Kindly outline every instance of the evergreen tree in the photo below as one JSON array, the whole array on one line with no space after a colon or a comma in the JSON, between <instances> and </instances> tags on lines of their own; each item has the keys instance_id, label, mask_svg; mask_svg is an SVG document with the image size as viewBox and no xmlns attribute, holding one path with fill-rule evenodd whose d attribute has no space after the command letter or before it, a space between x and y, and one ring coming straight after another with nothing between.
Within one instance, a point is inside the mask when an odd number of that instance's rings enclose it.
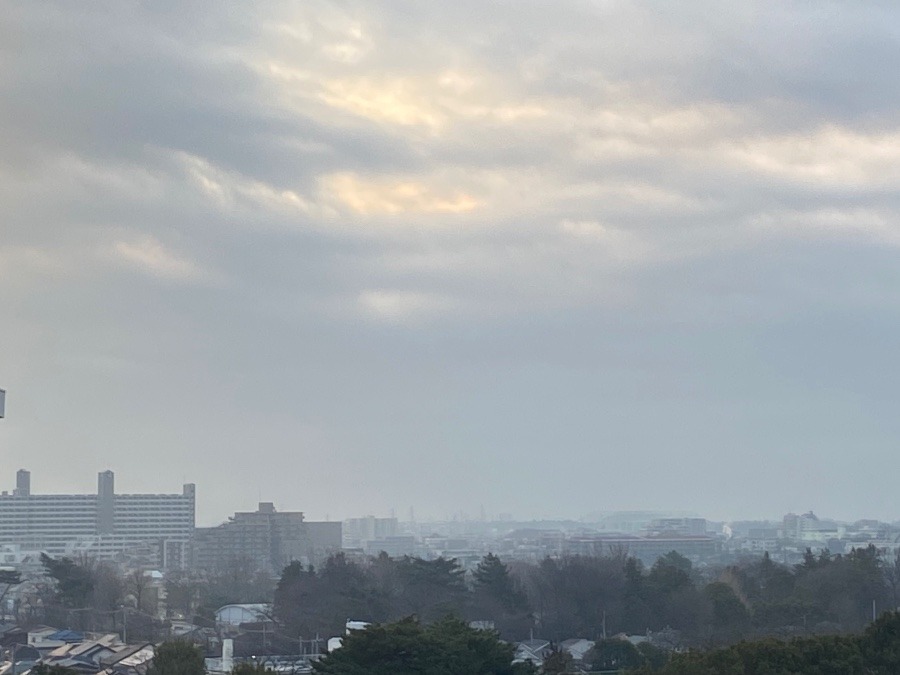
<instances>
[{"instance_id":1,"label":"evergreen tree","mask_svg":"<svg viewBox=\"0 0 900 675\"><path fill-rule=\"evenodd\" d=\"M180 640L174 640L161 643L156 649L152 664L147 675L205 675L205 666L203 653L199 648L188 642Z\"/></svg>"},{"instance_id":2,"label":"evergreen tree","mask_svg":"<svg viewBox=\"0 0 900 675\"><path fill-rule=\"evenodd\" d=\"M60 605L67 608L83 608L89 605L94 588L94 580L90 570L83 566L77 564L71 559L67 557L55 559L43 553L41 553L41 562L48 576L56 581L55 598Z\"/></svg>"},{"instance_id":3,"label":"evergreen tree","mask_svg":"<svg viewBox=\"0 0 900 675\"><path fill-rule=\"evenodd\" d=\"M365 630L352 632L345 637L343 646L313 664L314 672L321 675L526 675L534 671L526 664L513 664L513 647L499 640L495 632L472 629L459 619L447 618L424 627L417 619L408 618L395 623L371 626Z\"/></svg>"}]
</instances>

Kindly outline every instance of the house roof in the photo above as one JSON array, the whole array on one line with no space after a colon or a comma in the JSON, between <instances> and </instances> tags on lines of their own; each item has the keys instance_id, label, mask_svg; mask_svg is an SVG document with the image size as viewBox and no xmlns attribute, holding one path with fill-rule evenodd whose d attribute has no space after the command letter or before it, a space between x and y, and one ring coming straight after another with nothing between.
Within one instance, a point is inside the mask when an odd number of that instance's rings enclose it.
<instances>
[{"instance_id":1,"label":"house roof","mask_svg":"<svg viewBox=\"0 0 900 675\"><path fill-rule=\"evenodd\" d=\"M533 650L537 650L544 649L550 646L550 642L546 640L540 639L531 639L529 640L520 642L518 645L525 648Z\"/></svg>"},{"instance_id":2,"label":"house roof","mask_svg":"<svg viewBox=\"0 0 900 675\"><path fill-rule=\"evenodd\" d=\"M153 656L153 643L141 643L139 644L126 646L118 650L113 653L102 658L101 663L108 666L130 660L134 655L142 656L141 651L149 649L149 659ZM141 659L138 663L144 662Z\"/></svg>"},{"instance_id":3,"label":"house roof","mask_svg":"<svg viewBox=\"0 0 900 675\"><path fill-rule=\"evenodd\" d=\"M595 643L594 641L581 638L564 640L560 645L561 649L570 654L575 660L582 660L587 653L594 647Z\"/></svg>"},{"instance_id":4,"label":"house roof","mask_svg":"<svg viewBox=\"0 0 900 675\"><path fill-rule=\"evenodd\" d=\"M78 632L66 629L63 629L46 636L46 640L58 640L68 642L79 642L83 641L85 637L83 633Z\"/></svg>"},{"instance_id":5,"label":"house roof","mask_svg":"<svg viewBox=\"0 0 900 675\"><path fill-rule=\"evenodd\" d=\"M95 673L97 669L97 665L92 662L74 658L63 658L65 659L54 660L52 665L59 666L85 672Z\"/></svg>"},{"instance_id":6,"label":"house roof","mask_svg":"<svg viewBox=\"0 0 900 675\"><path fill-rule=\"evenodd\" d=\"M35 634L54 633L59 631L59 628L45 625L38 625L33 627L29 630L29 634Z\"/></svg>"},{"instance_id":7,"label":"house roof","mask_svg":"<svg viewBox=\"0 0 900 675\"><path fill-rule=\"evenodd\" d=\"M262 614L268 614L271 609L270 605L263 603L246 603L242 604L230 604L223 606L216 610L216 614L223 611L234 608Z\"/></svg>"},{"instance_id":8,"label":"house roof","mask_svg":"<svg viewBox=\"0 0 900 675\"><path fill-rule=\"evenodd\" d=\"M549 641L540 639L531 639L529 640L517 643L515 654L517 660L528 660L533 662L538 665L542 663L546 650L550 649L551 644Z\"/></svg>"}]
</instances>

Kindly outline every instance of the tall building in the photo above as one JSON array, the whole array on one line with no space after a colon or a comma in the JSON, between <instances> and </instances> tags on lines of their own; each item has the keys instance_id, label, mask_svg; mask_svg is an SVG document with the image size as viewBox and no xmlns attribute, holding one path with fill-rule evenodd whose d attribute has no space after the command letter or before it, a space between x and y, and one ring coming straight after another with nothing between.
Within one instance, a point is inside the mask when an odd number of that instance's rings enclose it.
<instances>
[{"instance_id":1,"label":"tall building","mask_svg":"<svg viewBox=\"0 0 900 675\"><path fill-rule=\"evenodd\" d=\"M31 490L30 471L19 470L16 477L16 488L12 493L0 492L0 545L16 545L22 549L43 551L52 556L85 554L103 559L109 559L128 552L132 548L150 546L156 553L156 564L165 568L182 568L188 564L195 519L195 484L185 484L181 494L115 494L113 471L100 472L97 494L33 494Z\"/></svg>"},{"instance_id":2,"label":"tall building","mask_svg":"<svg viewBox=\"0 0 900 675\"><path fill-rule=\"evenodd\" d=\"M261 502L256 512L238 512L225 523L215 527L196 529L193 550L194 559L193 566L200 570L213 570L222 569L234 563L249 563L254 569L278 575L283 568L293 561L316 565L320 564L328 555L341 549L342 537L342 527L340 522L314 522L306 521L302 512L278 512L271 502Z\"/></svg>"},{"instance_id":3,"label":"tall building","mask_svg":"<svg viewBox=\"0 0 900 675\"><path fill-rule=\"evenodd\" d=\"M397 518L377 518L371 515L365 517L348 519L344 521L344 548L367 548L367 542L375 540L381 540L399 535L399 524Z\"/></svg>"}]
</instances>

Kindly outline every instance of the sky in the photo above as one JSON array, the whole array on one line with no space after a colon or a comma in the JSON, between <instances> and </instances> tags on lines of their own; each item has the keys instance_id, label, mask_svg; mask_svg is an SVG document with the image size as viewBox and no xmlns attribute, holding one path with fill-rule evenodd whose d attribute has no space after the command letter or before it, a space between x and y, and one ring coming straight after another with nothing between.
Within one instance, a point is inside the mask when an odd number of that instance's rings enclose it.
<instances>
[{"instance_id":1,"label":"sky","mask_svg":"<svg viewBox=\"0 0 900 675\"><path fill-rule=\"evenodd\" d=\"M0 387L7 389L7 417L0 421L0 487L12 489L17 468L31 469L33 492L94 492L98 470L114 469L119 492L180 492L182 482L198 483L198 524L213 524L266 500L316 519L415 513L419 519L506 513L525 519L636 509L687 510L715 519L768 518L814 509L819 516L896 520L900 314L900 8L890 2L635 2L592 0L421 0L204 3L189 0L68 2L8 0L0 8Z\"/></svg>"}]
</instances>

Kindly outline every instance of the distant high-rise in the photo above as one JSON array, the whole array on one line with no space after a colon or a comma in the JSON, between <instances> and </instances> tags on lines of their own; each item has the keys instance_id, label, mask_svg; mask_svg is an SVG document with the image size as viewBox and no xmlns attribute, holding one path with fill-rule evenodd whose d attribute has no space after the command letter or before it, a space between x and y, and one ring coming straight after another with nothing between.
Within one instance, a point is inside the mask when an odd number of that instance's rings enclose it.
<instances>
[{"instance_id":1,"label":"distant high-rise","mask_svg":"<svg viewBox=\"0 0 900 675\"><path fill-rule=\"evenodd\" d=\"M17 472L15 491L0 493L0 545L12 544L28 550L43 551L52 556L85 554L107 559L137 547L148 547L156 552L156 565L167 568L181 568L187 566L195 519L195 485L186 483L181 494L115 494L113 471L99 472L97 494L31 494L30 472L23 469Z\"/></svg>"},{"instance_id":2,"label":"distant high-rise","mask_svg":"<svg viewBox=\"0 0 900 675\"><path fill-rule=\"evenodd\" d=\"M16 478L16 489L13 495L20 496L30 496L30 472L24 469L20 469L17 473Z\"/></svg>"},{"instance_id":3,"label":"distant high-rise","mask_svg":"<svg viewBox=\"0 0 900 675\"><path fill-rule=\"evenodd\" d=\"M397 536L399 532L399 525L396 518L377 518L371 515L365 517L348 519L344 521L343 543L345 548L365 548L367 542Z\"/></svg>"}]
</instances>

